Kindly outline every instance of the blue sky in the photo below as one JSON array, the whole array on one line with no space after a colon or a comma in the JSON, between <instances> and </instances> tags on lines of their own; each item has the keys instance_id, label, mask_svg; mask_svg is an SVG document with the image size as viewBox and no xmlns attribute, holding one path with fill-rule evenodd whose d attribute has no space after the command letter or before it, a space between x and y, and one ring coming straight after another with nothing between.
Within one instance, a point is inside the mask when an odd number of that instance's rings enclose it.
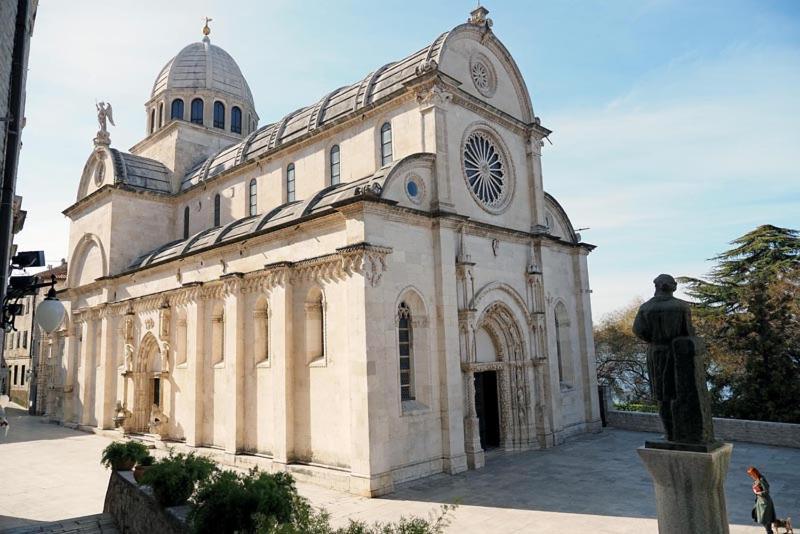
<instances>
[{"instance_id":1,"label":"blue sky","mask_svg":"<svg viewBox=\"0 0 800 534\"><path fill-rule=\"evenodd\" d=\"M729 241L764 222L800 229L800 1L692 1L648 0L522 1L499 0L486 3L496 33L516 59L531 92L535 112L554 133L543 154L544 187L562 203L576 227L591 227L582 233L585 240L599 246L588 258L596 319L639 296L648 297L655 274L702 275L712 265L706 260L726 248ZM357 80L375 68L425 46L439 34L464 21L476 4L471 1L282 1L142 0L135 2L41 0L32 44L25 127L18 185L28 217L18 241L24 249L44 249L53 264L67 254L68 223L61 211L74 201L80 176L96 130L95 99L112 102L117 127L111 129L112 145L126 150L145 135L144 103L161 66L183 46L200 38L203 15L213 17L211 39L235 57L253 90L262 126L334 89Z\"/></svg>"}]
</instances>

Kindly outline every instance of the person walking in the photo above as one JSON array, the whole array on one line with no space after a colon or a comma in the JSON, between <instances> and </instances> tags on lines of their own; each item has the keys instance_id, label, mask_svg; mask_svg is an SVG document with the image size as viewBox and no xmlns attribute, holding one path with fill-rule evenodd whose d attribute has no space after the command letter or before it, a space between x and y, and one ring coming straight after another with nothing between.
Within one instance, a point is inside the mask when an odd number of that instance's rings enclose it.
<instances>
[{"instance_id":1,"label":"person walking","mask_svg":"<svg viewBox=\"0 0 800 534\"><path fill-rule=\"evenodd\" d=\"M756 523L760 524L765 527L767 534L773 534L772 525L776 518L773 502L769 493L769 484L756 467L751 466L747 469L747 473L754 481L752 487L754 493L756 497L752 513L752 517Z\"/></svg>"}]
</instances>

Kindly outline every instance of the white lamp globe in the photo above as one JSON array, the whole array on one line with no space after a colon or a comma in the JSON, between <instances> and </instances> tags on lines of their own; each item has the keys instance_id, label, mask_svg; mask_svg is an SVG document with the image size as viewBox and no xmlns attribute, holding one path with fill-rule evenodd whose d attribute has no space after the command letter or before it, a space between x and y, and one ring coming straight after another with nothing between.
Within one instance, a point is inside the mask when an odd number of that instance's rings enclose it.
<instances>
[{"instance_id":1,"label":"white lamp globe","mask_svg":"<svg viewBox=\"0 0 800 534\"><path fill-rule=\"evenodd\" d=\"M55 296L51 289L52 295L48 294L45 300L40 303L36 310L36 321L43 330L49 334L56 330L62 322L65 314L65 309L63 305Z\"/></svg>"}]
</instances>

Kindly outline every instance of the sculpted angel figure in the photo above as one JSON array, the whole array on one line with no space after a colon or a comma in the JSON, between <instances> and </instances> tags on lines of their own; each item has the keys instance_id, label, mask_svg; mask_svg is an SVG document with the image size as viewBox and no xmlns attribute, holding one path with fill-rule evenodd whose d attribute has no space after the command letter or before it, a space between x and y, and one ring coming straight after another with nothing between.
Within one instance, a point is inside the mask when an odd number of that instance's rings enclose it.
<instances>
[{"instance_id":1,"label":"sculpted angel figure","mask_svg":"<svg viewBox=\"0 0 800 534\"><path fill-rule=\"evenodd\" d=\"M111 123L112 126L116 126L113 120L112 108L111 104L102 101L96 104L97 111L98 117L98 121L100 128L100 132L107 132L107 121Z\"/></svg>"}]
</instances>

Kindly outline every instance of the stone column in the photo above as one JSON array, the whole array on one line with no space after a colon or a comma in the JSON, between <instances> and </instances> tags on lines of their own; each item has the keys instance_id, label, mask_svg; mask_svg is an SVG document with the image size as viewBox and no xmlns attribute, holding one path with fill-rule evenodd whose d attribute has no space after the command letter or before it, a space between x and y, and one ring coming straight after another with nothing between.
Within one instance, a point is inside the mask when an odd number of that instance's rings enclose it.
<instances>
[{"instance_id":1,"label":"stone column","mask_svg":"<svg viewBox=\"0 0 800 534\"><path fill-rule=\"evenodd\" d=\"M436 160L433 186L432 203L432 209L451 210L454 206L451 196L449 165L447 145L446 105L452 98L451 94L434 85L434 86L417 92L417 100L421 105L420 109L423 129L422 137L423 151L436 154Z\"/></svg>"},{"instance_id":2,"label":"stone column","mask_svg":"<svg viewBox=\"0 0 800 534\"><path fill-rule=\"evenodd\" d=\"M659 530L659 534L681 534L692 533L715 534L729 534L729 526L723 485L728 468L733 447L731 444L723 444L710 452L694 452L641 447L636 450L654 481Z\"/></svg>"},{"instance_id":3,"label":"stone column","mask_svg":"<svg viewBox=\"0 0 800 534\"><path fill-rule=\"evenodd\" d=\"M284 468L289 463L293 449L294 412L293 407L293 358L295 357L293 339L293 289L288 278L288 269L284 268L276 276L276 285L271 289L269 305L271 312L271 320L269 334L272 338L271 343L273 406L273 460L276 468Z\"/></svg>"},{"instance_id":4,"label":"stone column","mask_svg":"<svg viewBox=\"0 0 800 534\"><path fill-rule=\"evenodd\" d=\"M185 428L186 445L197 447L203 444L202 428L203 424L203 380L204 366L208 364L205 347L205 313L206 303L197 292L192 292L186 305L187 325L187 380L185 385L188 408L188 416Z\"/></svg>"},{"instance_id":5,"label":"stone column","mask_svg":"<svg viewBox=\"0 0 800 534\"><path fill-rule=\"evenodd\" d=\"M244 299L241 293L241 273L232 273L223 277L225 281L224 312L225 317L224 326L224 343L226 386L226 434L224 438L224 446L227 454L235 454L241 449L243 442L244 420L244 328Z\"/></svg>"},{"instance_id":6,"label":"stone column","mask_svg":"<svg viewBox=\"0 0 800 534\"><path fill-rule=\"evenodd\" d=\"M585 420L589 430L599 432L602 428L600 414L599 397L591 316L591 308L589 283L586 257L589 252L582 248L573 253L573 267L575 275L576 299L576 309L579 344L581 359L582 385L583 391Z\"/></svg>"},{"instance_id":7,"label":"stone column","mask_svg":"<svg viewBox=\"0 0 800 534\"><path fill-rule=\"evenodd\" d=\"M435 294L437 329L438 333L436 359L439 369L440 406L442 422L442 451L444 470L451 474L467 470L467 464L464 443L464 394L459 347L456 267L455 263L457 244L455 228L445 226L446 222L438 222L433 229L436 296Z\"/></svg>"},{"instance_id":8,"label":"stone column","mask_svg":"<svg viewBox=\"0 0 800 534\"><path fill-rule=\"evenodd\" d=\"M90 425L93 412L92 402L94 404L94 378L96 371L94 362L96 333L96 321L92 318L88 318L82 325L80 355L82 366L82 371L80 379L80 406L81 412L78 419L81 425Z\"/></svg>"},{"instance_id":9,"label":"stone column","mask_svg":"<svg viewBox=\"0 0 800 534\"><path fill-rule=\"evenodd\" d=\"M108 429L113 428L113 420L116 396L116 387L115 373L117 366L116 355L116 319L107 313L100 319L100 344L98 348L101 365L98 369L98 379L102 381L102 397L98 412L97 425L98 429Z\"/></svg>"}]
</instances>

